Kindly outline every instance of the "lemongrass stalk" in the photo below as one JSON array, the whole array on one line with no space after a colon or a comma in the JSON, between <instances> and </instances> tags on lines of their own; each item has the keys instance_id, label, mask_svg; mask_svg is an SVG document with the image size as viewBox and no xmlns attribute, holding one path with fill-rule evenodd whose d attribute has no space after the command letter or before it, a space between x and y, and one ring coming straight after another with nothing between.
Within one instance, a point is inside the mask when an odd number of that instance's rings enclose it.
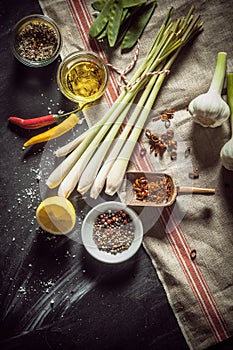
<instances>
[{"instance_id":1,"label":"lemongrass stalk","mask_svg":"<svg viewBox=\"0 0 233 350\"><path fill-rule=\"evenodd\" d=\"M151 71L155 68L158 61L155 64L155 59L160 53L160 62L170 55L174 51L182 44L183 44L185 40L181 40L179 31L177 34L179 25L181 27L181 31L185 32L186 28L184 28L187 24L192 18L192 14L194 10L194 6L192 6L189 11L188 15L184 18L182 18L184 24L181 24L181 19L179 19L173 23L171 22L171 18L173 11L173 7L171 7L159 30L157 35L149 51L142 64L142 65L133 77L131 82L135 81L142 73L144 71ZM170 48L168 48L169 40L170 35L174 36L176 41L174 42ZM165 51L163 55L161 54L161 50ZM200 22L199 27L203 26ZM196 22L200 19L198 16ZM197 27L194 31L198 31Z\"/></svg>"},{"instance_id":2,"label":"lemongrass stalk","mask_svg":"<svg viewBox=\"0 0 233 350\"><path fill-rule=\"evenodd\" d=\"M127 94L125 100L124 98L124 103L113 104L113 108L110 108L107 114L108 115L107 122L103 124L103 125L95 137L72 167L68 173L63 179L58 189L58 195L68 197L74 189L77 184L79 180L81 175L89 161L95 152L98 146L107 133L110 128L116 120L118 116L122 113L125 107L125 103L132 103L136 96L132 96L132 94ZM79 147L83 145L81 144Z\"/></svg>"},{"instance_id":3,"label":"lemongrass stalk","mask_svg":"<svg viewBox=\"0 0 233 350\"><path fill-rule=\"evenodd\" d=\"M149 82L147 87L153 86L153 88L149 95L149 96L137 122L132 131L129 138L126 141L123 147L116 160L111 168L107 177L105 193L109 195L114 195L119 189L123 181L124 176L131 156L146 121L163 82L165 78L165 74L157 76L152 76ZM178 50L170 59L165 66L164 69L169 69L177 56L180 50Z\"/></svg>"},{"instance_id":4,"label":"lemongrass stalk","mask_svg":"<svg viewBox=\"0 0 233 350\"><path fill-rule=\"evenodd\" d=\"M169 30L167 30L164 34L161 40L161 41L153 51L153 56L150 60L145 60L145 65L143 65L144 69L141 75L145 73L150 73L156 70L157 70L159 64L166 59L166 58L171 52L171 48L169 47L170 43L174 37L175 35L174 33ZM131 92L132 92L137 89L138 91L143 86L149 81L150 77L149 75L147 76L145 75L138 83L131 88ZM133 78L133 82L135 81Z\"/></svg>"},{"instance_id":5,"label":"lemongrass stalk","mask_svg":"<svg viewBox=\"0 0 233 350\"><path fill-rule=\"evenodd\" d=\"M158 32L148 52L141 65L134 75L130 81L130 83L132 83L144 72L146 68L151 67L151 62L153 62L155 57L155 50L157 50L157 48L164 34L164 32L167 28L168 27L171 20L171 16L173 11L173 8L171 8L168 12L161 26L160 27Z\"/></svg>"},{"instance_id":6,"label":"lemongrass stalk","mask_svg":"<svg viewBox=\"0 0 233 350\"><path fill-rule=\"evenodd\" d=\"M176 26L177 26L176 22L174 23L170 23L167 28L163 31L163 34L160 40L160 42L158 42L157 46L154 47L149 56L153 56L147 60L145 58L145 64L146 66L143 73L148 73L157 70L158 65L163 62L172 54L182 45L182 41L180 37L175 33ZM131 91L135 89L140 89L145 83L149 81L150 77L151 76L144 76L144 77L135 87L134 85Z\"/></svg>"},{"instance_id":7,"label":"lemongrass stalk","mask_svg":"<svg viewBox=\"0 0 233 350\"><path fill-rule=\"evenodd\" d=\"M104 140L99 146L95 153L95 156L91 158L89 162L85 168L79 180L77 190L82 195L88 191L92 185L92 184L105 157L115 137L119 131L126 116L132 104L128 104L118 118L114 124L111 128Z\"/></svg>"},{"instance_id":8,"label":"lemongrass stalk","mask_svg":"<svg viewBox=\"0 0 233 350\"><path fill-rule=\"evenodd\" d=\"M122 133L115 141L108 155L99 171L96 176L92 185L90 193L90 197L96 199L102 190L104 186L107 176L111 168L118 156L118 155L122 148L129 133L133 126L135 121L132 119L137 119L138 116L139 110L138 113L132 113L131 117L124 128Z\"/></svg>"},{"instance_id":9,"label":"lemongrass stalk","mask_svg":"<svg viewBox=\"0 0 233 350\"><path fill-rule=\"evenodd\" d=\"M197 20L194 27L191 14L190 10L189 18L187 17L182 21L182 25L178 22L172 24L170 20L171 10L166 20L163 24L163 27L157 36L156 40L159 40L157 45L152 45L149 55L145 60L132 79L131 80L132 85L138 77L142 74L153 70L157 67L159 63L167 58L176 51L187 42L194 32L199 30L201 25ZM149 77L145 77L131 89L127 88L121 93L116 102L105 115L102 120L103 125L100 130L91 143L78 159L76 163L63 180L59 188L59 194L67 196L71 193L72 188L79 179L81 175L93 154L96 148L105 136L112 124L118 116L119 111L118 104L119 102L124 103L132 102L136 96L138 91L144 86L150 78ZM80 149L86 141L86 139L76 148ZM186 36L184 34L185 30L189 31ZM164 45L159 45L160 41L162 41ZM178 30L176 34L174 34L174 30ZM110 126L106 127L105 122ZM192 25L194 28L190 29Z\"/></svg>"},{"instance_id":10,"label":"lemongrass stalk","mask_svg":"<svg viewBox=\"0 0 233 350\"><path fill-rule=\"evenodd\" d=\"M144 119L146 120L150 111L146 110L146 107L145 107L138 121L136 126L134 126L129 138L125 142L123 147L118 155L118 156L111 168L107 176L105 193L109 195L115 194L120 187L124 177L125 172L129 162L129 159L132 153L143 126ZM147 88L154 84L158 77L154 75L151 79L147 85ZM153 94L154 90L153 88L152 92ZM144 118L141 117L144 116Z\"/></svg>"},{"instance_id":11,"label":"lemongrass stalk","mask_svg":"<svg viewBox=\"0 0 233 350\"><path fill-rule=\"evenodd\" d=\"M62 146L56 150L54 154L58 157L66 156L68 154L73 151L76 147L82 143L87 136L91 134L93 138L98 131L98 125L96 124L84 132L76 138L63 146Z\"/></svg>"},{"instance_id":12,"label":"lemongrass stalk","mask_svg":"<svg viewBox=\"0 0 233 350\"><path fill-rule=\"evenodd\" d=\"M81 142L79 146L74 149L60 164L55 168L46 181L46 185L50 188L54 188L58 186L69 172L74 165L81 156L85 150L91 142L93 138L93 137L92 133L87 135L85 139Z\"/></svg>"},{"instance_id":13,"label":"lemongrass stalk","mask_svg":"<svg viewBox=\"0 0 233 350\"><path fill-rule=\"evenodd\" d=\"M71 154L54 170L47 180L46 184L51 188L57 187L63 181L70 171L74 165L79 159L90 142L90 138L93 138L94 135L90 136L82 141L79 145L77 150ZM136 97L136 92L140 89L143 82L139 83L141 84L137 84L130 92L129 89L124 89L119 96L115 102L109 110L100 121L100 128L98 131L101 129L101 125L105 125L108 121L109 118L110 120L109 126L111 122L111 119L115 109L117 108L117 104L122 103L127 103ZM145 59L144 62L139 68L131 82L132 84L142 73L142 72L146 70L148 61L147 63ZM64 193L66 187L64 182L62 186L64 191L60 189L58 193ZM75 179L79 179L80 172L78 176L76 173ZM83 167L85 163L80 162ZM74 185L74 181L72 181L72 188ZM70 193L68 190L65 192ZM69 147L66 148L69 149Z\"/></svg>"},{"instance_id":14,"label":"lemongrass stalk","mask_svg":"<svg viewBox=\"0 0 233 350\"><path fill-rule=\"evenodd\" d=\"M122 101L126 100L125 104L131 100L131 99L135 97L133 94L126 94L124 89L115 102L104 116L99 122L97 126L93 126L91 133L87 133L87 135L73 152L69 154L69 156L62 162L59 165L50 175L46 182L47 186L50 188L54 188L58 186L68 174L72 168L86 150L101 129L107 125L110 127L117 117L117 115L119 108L117 107L124 105Z\"/></svg>"},{"instance_id":15,"label":"lemongrass stalk","mask_svg":"<svg viewBox=\"0 0 233 350\"><path fill-rule=\"evenodd\" d=\"M153 51L157 46L161 39L164 34L165 31L171 23L171 19L174 8L172 7L171 7L168 12L161 25L157 35L147 55L147 59L151 59L149 58L153 57Z\"/></svg>"},{"instance_id":16,"label":"lemongrass stalk","mask_svg":"<svg viewBox=\"0 0 233 350\"><path fill-rule=\"evenodd\" d=\"M166 19L163 24L155 41L156 45L153 44L152 47L144 61L143 66L148 66L144 71L150 72L156 69L156 65L166 59L178 49L186 44L195 35L201 30L203 24L200 20L200 15L195 18L193 17L194 6L192 6L189 11L187 16L185 18L179 19L172 23L170 22L170 18L172 13L171 9L168 14ZM142 80L138 85L137 83L137 88L142 86L146 82ZM160 39L159 43L157 40L158 36ZM149 80L146 76L144 80ZM162 41L164 45L160 45ZM131 80L135 80L134 78Z\"/></svg>"},{"instance_id":17,"label":"lemongrass stalk","mask_svg":"<svg viewBox=\"0 0 233 350\"><path fill-rule=\"evenodd\" d=\"M119 153L125 141L125 139L122 134L122 138L121 136L116 140L114 142L112 146L111 152L109 154L101 167L92 185L90 192L90 197L96 199L99 195L104 187L107 176Z\"/></svg>"},{"instance_id":18,"label":"lemongrass stalk","mask_svg":"<svg viewBox=\"0 0 233 350\"><path fill-rule=\"evenodd\" d=\"M174 54L170 62L166 67L170 67L170 66L176 57L181 47L185 45L188 40L201 28L202 24L198 22L200 18L193 20L192 13L195 7L192 7L189 12L188 16L182 20L178 20L172 24L169 21L170 12L166 20L166 24L163 24L163 28L161 29L158 36L161 39L163 35L166 40L160 40L164 43L158 47L154 46L149 52L149 56L154 58L154 54L157 58L151 63L148 70L157 65L159 61L164 60L169 55ZM113 162L108 159L109 163L105 163L106 165L102 167L99 173L91 191L91 195L95 198L103 187L104 179L107 173L111 167ZM139 137L140 133L140 129L135 129L135 139ZM159 89L164 79L164 76L158 80L159 82L157 88ZM147 116L144 112L144 118L142 124L143 126ZM128 154L132 151L128 147ZM152 100L154 103L155 96L153 96ZM178 31L179 37L175 32ZM102 174L104 176L101 180ZM117 143L113 146L116 147ZM113 166L117 169L116 165ZM132 150L134 147L132 144ZM178 37L176 39L176 34ZM128 165L128 161L126 160L126 161ZM162 55L162 57L158 55ZM158 92L157 90L156 96Z\"/></svg>"},{"instance_id":19,"label":"lemongrass stalk","mask_svg":"<svg viewBox=\"0 0 233 350\"><path fill-rule=\"evenodd\" d=\"M122 105L119 110L118 107L119 101L123 105L130 102L132 103L136 96L136 94L141 87L142 83L135 85L134 89L127 89L123 90L117 100L106 114L102 120L103 126L99 131L93 141L86 150L77 161L75 165L72 162L72 166L70 167L70 171L65 171L65 174L58 190L59 195L67 197L73 190L79 180L81 175L90 159L92 155L107 132L111 125L117 118L117 113L121 113L123 110ZM142 70L143 69L139 68L135 76L132 80L132 84L140 75ZM142 66L145 72L147 66L145 61ZM159 63L153 63L152 67ZM107 121L109 122L104 125Z\"/></svg>"},{"instance_id":20,"label":"lemongrass stalk","mask_svg":"<svg viewBox=\"0 0 233 350\"><path fill-rule=\"evenodd\" d=\"M111 168L118 156L121 150L130 131L134 125L142 109L144 104L148 98L149 90L151 90L153 86L153 82L152 84L148 84L146 88L140 98L135 108L121 134L112 147L111 151L105 161L95 179L92 186L90 193L90 197L97 198L103 188L108 174Z\"/></svg>"},{"instance_id":21,"label":"lemongrass stalk","mask_svg":"<svg viewBox=\"0 0 233 350\"><path fill-rule=\"evenodd\" d=\"M104 121L102 119L97 122L97 123L93 125L87 130L82 134L80 135L75 139L66 144L55 151L55 155L58 157L64 156L68 154L74 150L87 136L87 135L91 134L93 139L97 133L102 126Z\"/></svg>"}]
</instances>

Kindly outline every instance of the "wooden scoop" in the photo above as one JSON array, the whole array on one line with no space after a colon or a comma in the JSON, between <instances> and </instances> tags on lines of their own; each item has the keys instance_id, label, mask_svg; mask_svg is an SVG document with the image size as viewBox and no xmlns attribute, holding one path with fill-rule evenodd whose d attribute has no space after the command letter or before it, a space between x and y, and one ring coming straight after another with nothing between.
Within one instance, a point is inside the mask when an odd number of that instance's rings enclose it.
<instances>
[{"instance_id":1,"label":"wooden scoop","mask_svg":"<svg viewBox=\"0 0 233 350\"><path fill-rule=\"evenodd\" d=\"M126 205L133 206L147 206L162 207L169 206L173 204L178 194L189 194L193 193L200 194L214 194L216 189L207 188L191 187L175 186L173 178L169 175L165 173L145 172L140 172L132 171L126 173L126 192L125 201Z\"/></svg>"}]
</instances>

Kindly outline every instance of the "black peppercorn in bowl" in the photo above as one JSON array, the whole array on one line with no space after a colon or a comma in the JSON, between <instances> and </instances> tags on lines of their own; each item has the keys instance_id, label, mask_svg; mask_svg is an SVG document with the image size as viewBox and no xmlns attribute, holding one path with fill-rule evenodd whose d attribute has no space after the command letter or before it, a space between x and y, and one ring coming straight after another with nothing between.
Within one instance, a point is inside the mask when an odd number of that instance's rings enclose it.
<instances>
[{"instance_id":1,"label":"black peppercorn in bowl","mask_svg":"<svg viewBox=\"0 0 233 350\"><path fill-rule=\"evenodd\" d=\"M53 62L59 55L61 50L62 44L62 39L60 31L55 21L47 16L39 14L33 14L23 18L17 22L13 29L12 36L12 50L15 57L22 63L28 66L33 67L40 67L45 66Z\"/></svg>"}]
</instances>

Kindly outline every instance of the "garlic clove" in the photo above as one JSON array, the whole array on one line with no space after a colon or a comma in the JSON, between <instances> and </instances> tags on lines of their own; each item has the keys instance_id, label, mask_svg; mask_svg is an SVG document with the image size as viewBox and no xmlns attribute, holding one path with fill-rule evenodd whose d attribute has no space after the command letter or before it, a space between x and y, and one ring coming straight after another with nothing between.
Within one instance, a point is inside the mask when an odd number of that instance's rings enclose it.
<instances>
[{"instance_id":1,"label":"garlic clove","mask_svg":"<svg viewBox=\"0 0 233 350\"><path fill-rule=\"evenodd\" d=\"M214 90L209 90L208 92L200 95L193 99L188 106L188 110L192 116L194 121L204 127L216 127L221 125L229 118L230 114L230 110L228 105L222 98L219 93Z\"/></svg>"},{"instance_id":2,"label":"garlic clove","mask_svg":"<svg viewBox=\"0 0 233 350\"><path fill-rule=\"evenodd\" d=\"M233 170L233 138L230 139L230 140L225 143L220 152L220 156L222 164L227 170Z\"/></svg>"},{"instance_id":3,"label":"garlic clove","mask_svg":"<svg viewBox=\"0 0 233 350\"><path fill-rule=\"evenodd\" d=\"M221 95L226 73L227 53L225 52L218 52L216 64L214 72L210 86L208 92L200 95L190 102L188 109L193 118L194 121L205 127L216 127L221 125L229 118L230 114L230 109L228 105L224 100Z\"/></svg>"}]
</instances>

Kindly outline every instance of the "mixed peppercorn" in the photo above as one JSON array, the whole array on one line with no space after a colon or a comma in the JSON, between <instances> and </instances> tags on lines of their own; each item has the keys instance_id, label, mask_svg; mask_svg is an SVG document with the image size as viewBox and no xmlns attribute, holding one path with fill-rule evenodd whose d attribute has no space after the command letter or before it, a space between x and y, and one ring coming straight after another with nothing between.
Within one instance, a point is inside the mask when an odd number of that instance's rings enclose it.
<instances>
[{"instance_id":1,"label":"mixed peppercorn","mask_svg":"<svg viewBox=\"0 0 233 350\"><path fill-rule=\"evenodd\" d=\"M134 226L130 215L123 210L115 211L117 210L110 210L98 215L94 223L93 234L93 239L97 246L99 250L114 254L120 253L128 249L132 243L134 239Z\"/></svg>"}]
</instances>

